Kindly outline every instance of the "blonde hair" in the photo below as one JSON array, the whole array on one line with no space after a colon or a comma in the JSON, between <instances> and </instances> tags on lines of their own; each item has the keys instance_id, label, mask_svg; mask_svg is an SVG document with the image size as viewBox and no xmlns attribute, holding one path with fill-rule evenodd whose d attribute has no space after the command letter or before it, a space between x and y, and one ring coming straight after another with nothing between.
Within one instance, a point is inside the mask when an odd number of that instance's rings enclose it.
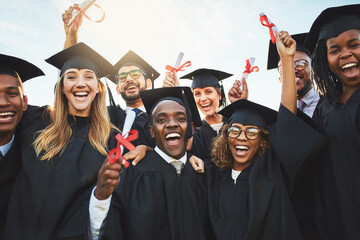
<instances>
[{"instance_id":1,"label":"blonde hair","mask_svg":"<svg viewBox=\"0 0 360 240\"><path fill-rule=\"evenodd\" d=\"M218 167L224 170L230 168L232 168L234 161L234 159L228 146L228 129L229 129L231 125L227 124L225 124L222 128L221 133L214 139L212 147L211 155L211 159L215 164ZM270 149L269 131L260 128L261 132L262 141L264 141L264 147L260 148L256 156L256 158L260 156Z\"/></svg>"},{"instance_id":2,"label":"blonde hair","mask_svg":"<svg viewBox=\"0 0 360 240\"><path fill-rule=\"evenodd\" d=\"M50 114L51 124L42 130L38 131L39 134L33 144L37 156L44 152L40 159L49 161L54 158L58 154L62 154L66 148L67 145L71 139L72 134L72 130L68 122L68 102L66 97L62 92L63 88L64 74L58 81L55 91L55 96L54 107L49 107L45 110ZM112 129L119 130L111 124L109 114L106 105L106 89L104 84L98 79L98 91L91 105L90 115L89 116L90 120L89 141L94 148L103 155L106 156L108 151L107 144L111 130Z\"/></svg>"}]
</instances>

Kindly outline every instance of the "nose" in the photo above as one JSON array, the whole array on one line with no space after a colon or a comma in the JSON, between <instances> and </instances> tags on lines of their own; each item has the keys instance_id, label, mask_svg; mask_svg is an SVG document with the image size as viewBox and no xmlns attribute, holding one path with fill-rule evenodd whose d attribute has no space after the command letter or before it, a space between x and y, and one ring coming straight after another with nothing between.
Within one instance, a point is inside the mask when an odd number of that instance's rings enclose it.
<instances>
[{"instance_id":1,"label":"nose","mask_svg":"<svg viewBox=\"0 0 360 240\"><path fill-rule=\"evenodd\" d=\"M341 56L339 56L343 59L345 59L351 57L353 55L350 49L346 48L341 52Z\"/></svg>"},{"instance_id":2,"label":"nose","mask_svg":"<svg viewBox=\"0 0 360 240\"><path fill-rule=\"evenodd\" d=\"M82 87L86 86L86 80L84 76L80 76L78 79L76 86L78 87Z\"/></svg>"},{"instance_id":3,"label":"nose","mask_svg":"<svg viewBox=\"0 0 360 240\"><path fill-rule=\"evenodd\" d=\"M206 96L203 92L202 94L201 92L200 101L205 101L206 100Z\"/></svg>"},{"instance_id":4,"label":"nose","mask_svg":"<svg viewBox=\"0 0 360 240\"><path fill-rule=\"evenodd\" d=\"M238 137L238 139L243 141L246 140L247 140L246 133L245 135L245 130L241 130L241 132Z\"/></svg>"},{"instance_id":5,"label":"nose","mask_svg":"<svg viewBox=\"0 0 360 240\"><path fill-rule=\"evenodd\" d=\"M170 117L166 125L166 127L171 128L177 127L178 125L178 121L177 123L176 118L172 117Z\"/></svg>"},{"instance_id":6,"label":"nose","mask_svg":"<svg viewBox=\"0 0 360 240\"><path fill-rule=\"evenodd\" d=\"M126 81L132 81L134 79L129 75L131 74L127 73Z\"/></svg>"}]
</instances>

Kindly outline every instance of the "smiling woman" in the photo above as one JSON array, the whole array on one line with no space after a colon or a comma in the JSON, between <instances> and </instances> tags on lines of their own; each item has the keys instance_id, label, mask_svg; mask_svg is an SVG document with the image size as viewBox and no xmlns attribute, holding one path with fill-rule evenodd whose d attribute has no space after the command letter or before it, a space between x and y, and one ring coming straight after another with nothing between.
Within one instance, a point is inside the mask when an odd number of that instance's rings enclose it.
<instances>
[{"instance_id":1,"label":"smiling woman","mask_svg":"<svg viewBox=\"0 0 360 240\"><path fill-rule=\"evenodd\" d=\"M87 232L88 212L88 202L91 191L97 181L97 174L106 156L108 147L112 147L116 144L111 142L112 137L116 130L110 122L105 102L106 96L106 90L99 78L112 73L112 65L95 51L82 42L72 47L64 50L47 59L48 62L61 70L61 76L56 86L54 107L36 107L32 106L25 112L19 128L20 135L22 160L23 165L13 189L8 210L5 231L5 239L72 239L76 236L82 240Z\"/></svg>"}]
</instances>

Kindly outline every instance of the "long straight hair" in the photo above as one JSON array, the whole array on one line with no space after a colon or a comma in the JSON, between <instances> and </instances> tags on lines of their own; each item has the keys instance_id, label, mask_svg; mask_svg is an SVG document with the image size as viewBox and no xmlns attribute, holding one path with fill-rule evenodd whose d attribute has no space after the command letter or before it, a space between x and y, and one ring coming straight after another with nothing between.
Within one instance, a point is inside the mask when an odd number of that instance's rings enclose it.
<instances>
[{"instance_id":1,"label":"long straight hair","mask_svg":"<svg viewBox=\"0 0 360 240\"><path fill-rule=\"evenodd\" d=\"M66 97L63 93L64 81L64 74L58 81L55 91L55 99L53 107L48 106L47 110L50 116L51 122L45 129L38 131L39 134L33 144L36 153L38 158L43 151L43 153L39 160L44 160L49 161L54 158L58 154L62 155L72 137L72 130L68 122L68 101ZM99 152L106 157L108 149L107 143L112 128L118 131L118 129L111 124L110 119L106 105L106 89L104 84L98 79L99 90L91 104L90 117L89 115L90 123L90 128L88 137L91 145Z\"/></svg>"}]
</instances>

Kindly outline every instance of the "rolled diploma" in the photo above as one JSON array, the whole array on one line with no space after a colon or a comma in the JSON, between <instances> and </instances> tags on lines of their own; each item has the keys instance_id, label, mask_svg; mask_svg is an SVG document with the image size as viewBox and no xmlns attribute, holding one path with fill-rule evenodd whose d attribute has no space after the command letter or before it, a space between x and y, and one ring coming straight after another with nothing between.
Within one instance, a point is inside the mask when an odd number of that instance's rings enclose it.
<instances>
[{"instance_id":1,"label":"rolled diploma","mask_svg":"<svg viewBox=\"0 0 360 240\"><path fill-rule=\"evenodd\" d=\"M80 4L79 7L81 9L87 10L88 8L96 2L96 0L86 0ZM73 22L77 16L79 12L78 10L74 9L72 13L72 17L70 21L69 22L68 26L70 26Z\"/></svg>"},{"instance_id":2,"label":"rolled diploma","mask_svg":"<svg viewBox=\"0 0 360 240\"><path fill-rule=\"evenodd\" d=\"M266 16L267 20L268 20L269 24L272 24L271 20L269 19L267 15L263 12L262 12L258 15L262 16ZM279 33L280 31L279 30L275 25L274 23L274 26L272 28L273 31Z\"/></svg>"},{"instance_id":3,"label":"rolled diploma","mask_svg":"<svg viewBox=\"0 0 360 240\"><path fill-rule=\"evenodd\" d=\"M254 57L251 57L249 60L251 67L250 65L250 70L253 65L254 65L255 59ZM244 78L245 80L246 81L249 74L250 73L243 73L241 80Z\"/></svg>"},{"instance_id":4,"label":"rolled diploma","mask_svg":"<svg viewBox=\"0 0 360 240\"><path fill-rule=\"evenodd\" d=\"M183 58L184 54L183 52L180 52L174 66L174 68L178 69L179 68Z\"/></svg>"}]
</instances>

